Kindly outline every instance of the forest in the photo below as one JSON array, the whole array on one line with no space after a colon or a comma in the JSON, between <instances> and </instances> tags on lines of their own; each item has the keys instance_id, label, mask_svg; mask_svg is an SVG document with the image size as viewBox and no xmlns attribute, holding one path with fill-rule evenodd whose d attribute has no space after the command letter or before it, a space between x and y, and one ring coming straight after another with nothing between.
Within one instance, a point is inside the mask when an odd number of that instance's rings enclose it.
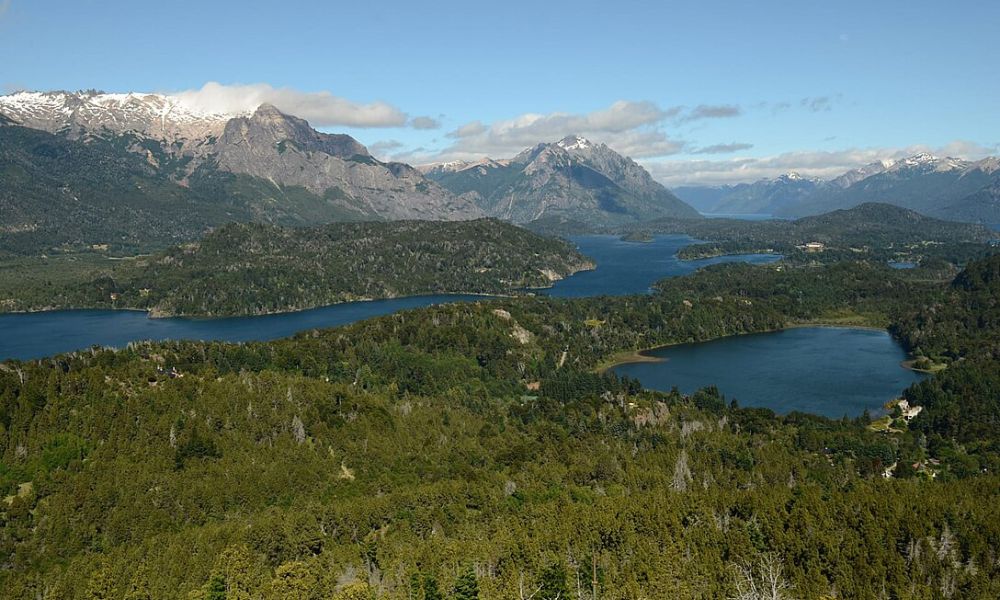
<instances>
[{"instance_id":1,"label":"forest","mask_svg":"<svg viewBox=\"0 0 1000 600\"><path fill-rule=\"evenodd\" d=\"M614 227L596 227L586 223L556 218L543 218L527 226L533 230L553 235L567 236L582 233L619 235L628 241L647 241L657 234L684 234L699 240L679 251L678 257L689 260L724 255L758 253L774 253L783 255L785 261L799 264L865 260L882 262L891 261L911 262L933 268L944 268L948 263L961 265L973 259L985 257L990 244L996 244L1000 235L983 226L935 219L901 207L879 203L864 203L855 207L790 221L777 219L757 221L726 218L686 219L662 218ZM813 249L805 247L810 243L822 245Z\"/></svg>"},{"instance_id":2,"label":"forest","mask_svg":"<svg viewBox=\"0 0 1000 600\"><path fill-rule=\"evenodd\" d=\"M211 316L251 315L297 310L355 300L447 293L501 294L551 285L554 280L594 266L569 243L492 219L457 222L416 221L337 223L318 227L296 228L259 224L229 224L214 231L196 243L183 244L149 256L107 262L53 258L40 267L38 259L22 258L0 263L0 271L12 285L0 287L0 309L21 311L49 308L126 308L148 310L155 316L182 315Z\"/></svg>"},{"instance_id":3,"label":"forest","mask_svg":"<svg viewBox=\"0 0 1000 600\"><path fill-rule=\"evenodd\" d=\"M867 262L795 267L787 265L722 265L663 282L648 296L562 300L525 297L429 307L268 343L137 343L122 349L94 349L36 361L3 363L0 373L0 513L0 590L9 598L232 598L500 599L751 598L750 587L771 586L781 598L995 598L1000 596L1000 524L992 510L1000 498L1000 255L972 262L950 282ZM902 394L924 411L908 423L896 413L837 420L739 406L710 387L689 396L649 391L600 369L621 353L665 344L775 329L801 323L852 323L886 327L937 373Z\"/></svg>"}]
</instances>

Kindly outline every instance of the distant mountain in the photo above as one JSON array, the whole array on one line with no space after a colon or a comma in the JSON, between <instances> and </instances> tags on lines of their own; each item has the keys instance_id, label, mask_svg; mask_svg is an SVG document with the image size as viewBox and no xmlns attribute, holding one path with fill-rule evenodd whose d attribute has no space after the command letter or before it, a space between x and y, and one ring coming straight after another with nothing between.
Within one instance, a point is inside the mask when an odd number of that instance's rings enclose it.
<instances>
[{"instance_id":1,"label":"distant mountain","mask_svg":"<svg viewBox=\"0 0 1000 600\"><path fill-rule=\"evenodd\" d=\"M748 184L721 186L689 186L676 188L677 195L705 213L761 213L790 218L819 214L872 202L893 204L942 219L993 223L1000 222L1000 207L996 200L996 191L1000 182L1000 159L993 157L976 162L947 157L937 157L925 153L898 160L876 161L828 181L804 179L789 175Z\"/></svg>"},{"instance_id":2,"label":"distant mountain","mask_svg":"<svg viewBox=\"0 0 1000 600\"><path fill-rule=\"evenodd\" d=\"M969 220L976 222L995 224L1000 223L1000 178L996 178L991 184L943 208L940 212L966 215Z\"/></svg>"},{"instance_id":3,"label":"distant mountain","mask_svg":"<svg viewBox=\"0 0 1000 600\"><path fill-rule=\"evenodd\" d=\"M630 159L619 155L604 144L596 144L578 136L569 136L555 143L542 143L526 150L511 159L432 165L422 168L426 175L457 195L471 199L488 215L519 223L524 223L555 216L598 224L613 224L660 217L699 218L698 213L653 179L646 170Z\"/></svg>"},{"instance_id":4,"label":"distant mountain","mask_svg":"<svg viewBox=\"0 0 1000 600\"><path fill-rule=\"evenodd\" d=\"M802 201L824 185L821 180L805 178L793 172L774 179L766 179L751 183L709 187L678 187L673 190L679 197L703 213L744 214L772 214Z\"/></svg>"},{"instance_id":5,"label":"distant mountain","mask_svg":"<svg viewBox=\"0 0 1000 600\"><path fill-rule=\"evenodd\" d=\"M252 201L277 200L275 204L259 201L262 220L273 220L271 212L279 213L290 208L281 204L281 194L298 188L311 195L317 222L325 222L345 212L360 218L383 220L408 219L470 219L483 214L469 199L458 198L408 165L382 162L372 157L365 147L349 136L317 132L304 121L265 103L249 114L213 114L186 105L176 97L157 94L106 94L94 92L24 92L0 97L0 127L18 126L44 131L64 139L94 146L106 152L126 151L141 156L152 170L151 176L160 176L186 188L234 174L254 181L241 189Z\"/></svg>"},{"instance_id":6,"label":"distant mountain","mask_svg":"<svg viewBox=\"0 0 1000 600\"><path fill-rule=\"evenodd\" d=\"M838 178L801 202L776 210L774 214L780 216L801 216L819 214L868 202L879 202L897 205L928 215L945 219L972 221L1000 219L1000 212L968 203L965 199L995 184L1000 178L996 169L996 159L972 162L954 158L940 158L925 153L896 161L885 161L869 165L860 175L850 171L844 179Z\"/></svg>"}]
</instances>

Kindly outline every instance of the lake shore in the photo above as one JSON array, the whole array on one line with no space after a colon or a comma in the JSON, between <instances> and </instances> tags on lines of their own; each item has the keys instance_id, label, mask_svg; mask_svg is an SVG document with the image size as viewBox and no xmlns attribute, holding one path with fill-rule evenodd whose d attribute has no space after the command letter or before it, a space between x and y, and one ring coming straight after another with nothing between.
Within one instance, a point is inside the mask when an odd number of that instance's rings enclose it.
<instances>
[{"instance_id":1,"label":"lake shore","mask_svg":"<svg viewBox=\"0 0 1000 600\"><path fill-rule=\"evenodd\" d=\"M667 362L667 359L654 356L649 353L672 347L694 343L703 343L727 338L768 333L774 333L787 330L805 328L822 328L863 330L881 332L887 332L886 328L868 325L839 323L826 321L800 322L792 323L780 328L748 332L696 341L687 341L662 344L646 348L624 351L614 354L601 362L594 368L594 372L603 374L615 368L626 364ZM930 372L913 368L904 363L913 363L912 359L901 364L904 368L918 372Z\"/></svg>"},{"instance_id":2,"label":"lake shore","mask_svg":"<svg viewBox=\"0 0 1000 600\"><path fill-rule=\"evenodd\" d=\"M185 313L171 313L154 308L145 308L106 306L52 306L34 309L5 311L0 313L0 317L7 315L36 315L59 312L90 311L137 312L144 313L151 319L168 319L175 318L195 320L204 320L246 318L292 314L347 304L375 302L411 298L421 298L431 296L472 296L488 299L516 298L522 294L514 293L457 292L434 292L422 294L398 295L379 297L365 297L353 298L316 305L249 313L215 314Z\"/></svg>"}]
</instances>

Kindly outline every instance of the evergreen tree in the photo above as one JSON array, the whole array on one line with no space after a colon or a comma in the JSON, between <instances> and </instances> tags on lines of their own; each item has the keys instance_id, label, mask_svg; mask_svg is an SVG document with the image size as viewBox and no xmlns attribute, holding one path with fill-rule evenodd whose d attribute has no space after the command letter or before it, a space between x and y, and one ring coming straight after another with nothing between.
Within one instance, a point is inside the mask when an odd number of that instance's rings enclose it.
<instances>
[{"instance_id":1,"label":"evergreen tree","mask_svg":"<svg viewBox=\"0 0 1000 600\"><path fill-rule=\"evenodd\" d=\"M479 596L479 592L478 585L475 573L471 566L468 566L457 578L453 588L452 595L453 600L478 600Z\"/></svg>"},{"instance_id":2,"label":"evergreen tree","mask_svg":"<svg viewBox=\"0 0 1000 600\"><path fill-rule=\"evenodd\" d=\"M556 562L551 564L542 571L540 579L541 586L538 596L539 600L565 600L569 598L569 592L567 584L567 575L565 567L562 563Z\"/></svg>"},{"instance_id":3,"label":"evergreen tree","mask_svg":"<svg viewBox=\"0 0 1000 600\"><path fill-rule=\"evenodd\" d=\"M203 598L206 600L226 600L226 581L221 575L214 575L206 585L205 592Z\"/></svg>"},{"instance_id":4,"label":"evergreen tree","mask_svg":"<svg viewBox=\"0 0 1000 600\"><path fill-rule=\"evenodd\" d=\"M425 575L423 579L423 600L443 600L443 595L440 591L437 581L433 576Z\"/></svg>"}]
</instances>

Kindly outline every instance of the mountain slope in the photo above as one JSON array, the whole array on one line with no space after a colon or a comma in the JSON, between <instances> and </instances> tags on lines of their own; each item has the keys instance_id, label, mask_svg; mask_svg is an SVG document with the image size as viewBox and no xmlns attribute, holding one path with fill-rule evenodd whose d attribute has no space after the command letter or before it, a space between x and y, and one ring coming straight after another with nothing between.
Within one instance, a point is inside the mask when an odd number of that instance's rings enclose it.
<instances>
[{"instance_id":1,"label":"mountain slope","mask_svg":"<svg viewBox=\"0 0 1000 600\"><path fill-rule=\"evenodd\" d=\"M570 136L556 143L537 145L508 160L488 160L466 165L454 164L426 168L425 174L456 194L468 195L489 215L520 223L556 216L603 224L616 224L657 217L699 218L697 212L658 183L640 166L630 159L621 156L603 144L596 144L577 136Z\"/></svg>"},{"instance_id":2,"label":"mountain slope","mask_svg":"<svg viewBox=\"0 0 1000 600\"><path fill-rule=\"evenodd\" d=\"M207 228L233 221L253 221L294 225L366 218L365 214L340 202L295 186L277 186L265 180L203 167L190 176L182 186L169 176L182 167L153 144L147 158L125 147L142 142L137 138L122 135L112 140L94 139L87 142L20 126L3 126L0 135L0 253L29 254L59 251L77 251L97 244L114 253L144 252L200 237Z\"/></svg>"},{"instance_id":3,"label":"mountain slope","mask_svg":"<svg viewBox=\"0 0 1000 600\"><path fill-rule=\"evenodd\" d=\"M714 187L679 187L674 190L679 197L704 213L747 214L773 214L788 206L797 204L813 194L824 185L822 181L802 177L795 173L789 173L774 179L766 179L751 183L744 183Z\"/></svg>"},{"instance_id":4,"label":"mountain slope","mask_svg":"<svg viewBox=\"0 0 1000 600\"><path fill-rule=\"evenodd\" d=\"M989 185L942 208L942 212L965 215L970 220L985 223L995 224L1000 222L1000 178L997 178Z\"/></svg>"},{"instance_id":5,"label":"mountain slope","mask_svg":"<svg viewBox=\"0 0 1000 600\"><path fill-rule=\"evenodd\" d=\"M1000 181L1000 177L989 159L975 163L952 158L939 158L924 153L901 160L875 163L865 172L856 175L852 172L834 181L837 185L826 186L797 204L789 205L774 212L778 216L805 216L853 206L867 202L882 202L904 207L932 216L950 220L987 221L1000 218L1000 212L988 206L975 206L975 199L965 203L960 202Z\"/></svg>"},{"instance_id":6,"label":"mountain slope","mask_svg":"<svg viewBox=\"0 0 1000 600\"><path fill-rule=\"evenodd\" d=\"M6 125L16 124L86 144L109 145L141 156L157 174L186 187L211 179L226 179L220 173L244 176L258 180L241 190L264 209L263 220L271 220L271 213L295 209L281 204L280 192L287 188L300 188L338 210L372 219L469 219L483 214L470 200L457 197L422 176L418 171L406 165L378 161L370 155L365 147L349 136L323 133L313 130L306 121L285 114L267 103L249 114L209 114L186 105L176 97L154 94L53 93L21 93L0 97L0 111ZM322 216L318 223L331 220ZM258 190L253 195L247 188Z\"/></svg>"},{"instance_id":7,"label":"mountain slope","mask_svg":"<svg viewBox=\"0 0 1000 600\"><path fill-rule=\"evenodd\" d=\"M872 202L893 204L942 219L993 223L1000 222L1000 208L991 192L1000 186L1000 159L992 157L976 162L936 157L925 153L898 160L881 160L847 172L829 181L803 179L792 174L756 182L722 186L687 186L675 188L678 195L705 213L761 213L788 218L816 215Z\"/></svg>"},{"instance_id":8,"label":"mountain slope","mask_svg":"<svg viewBox=\"0 0 1000 600\"><path fill-rule=\"evenodd\" d=\"M373 158L365 147L349 136L319 133L312 129L306 121L284 114L271 105L263 104L250 117L239 117L229 120L215 147L213 156L219 168L225 171L256 176L284 185L300 186L316 194L328 193L343 200L346 206L373 217L390 220L419 218L432 219L474 218L482 214L468 199L458 198L411 167L400 163L384 163Z\"/></svg>"}]
</instances>

